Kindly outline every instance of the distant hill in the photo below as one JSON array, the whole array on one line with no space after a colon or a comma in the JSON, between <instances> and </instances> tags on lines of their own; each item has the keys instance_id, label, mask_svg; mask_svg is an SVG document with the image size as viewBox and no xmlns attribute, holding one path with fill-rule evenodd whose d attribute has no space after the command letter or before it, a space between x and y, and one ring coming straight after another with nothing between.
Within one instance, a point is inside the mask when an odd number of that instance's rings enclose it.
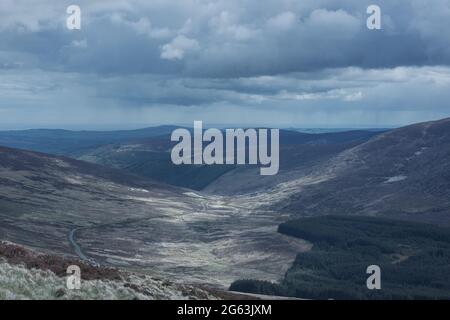
<instances>
[{"instance_id":1,"label":"distant hill","mask_svg":"<svg viewBox=\"0 0 450 320\"><path fill-rule=\"evenodd\" d=\"M225 173L233 169L234 165L218 165L214 166L200 165L174 165L171 160L171 150L175 143L170 141L170 135L153 137L142 139L137 139L119 143L113 143L104 145L81 152L77 155L77 159L124 170L131 173L157 181L177 186L185 187L196 190L200 190Z\"/></svg>"},{"instance_id":2,"label":"distant hill","mask_svg":"<svg viewBox=\"0 0 450 320\"><path fill-rule=\"evenodd\" d=\"M173 165L170 156L171 149L175 143L170 141L170 133L177 128L172 125L134 130L112 131L84 131L50 130L45 129L17 131L0 131L0 145L10 147L66 156L118 169L122 169L142 177L169 184L199 190L205 189L209 192L220 194L251 192L267 187L268 179L272 185L285 180L284 174L300 166L310 166L312 162L368 140L379 132L358 130L354 131L312 134L286 130L281 130L280 136L281 152L281 167L282 175L270 178L260 176L255 166L247 166L238 168L233 165L183 165L179 166ZM227 173L231 173L222 180L218 179Z\"/></svg>"},{"instance_id":3,"label":"distant hill","mask_svg":"<svg viewBox=\"0 0 450 320\"><path fill-rule=\"evenodd\" d=\"M138 139L153 137L162 135L166 135L173 131L176 127L170 126L155 127L133 130L105 131L76 131L52 129L38 129L10 131L0 131L0 146L22 149L41 152L58 155L72 156L91 148L97 147L106 144Z\"/></svg>"},{"instance_id":4,"label":"distant hill","mask_svg":"<svg viewBox=\"0 0 450 320\"><path fill-rule=\"evenodd\" d=\"M280 203L275 205L279 210L287 210L297 215L352 214L393 216L413 220L450 224L450 119L444 119L439 121L416 124L380 134L366 142L343 151L324 162L311 172L306 172L301 176L291 181L289 186L281 185L273 192L286 195Z\"/></svg>"},{"instance_id":5,"label":"distant hill","mask_svg":"<svg viewBox=\"0 0 450 320\"><path fill-rule=\"evenodd\" d=\"M260 192L265 192L270 189L281 183L293 180L306 174L314 170L317 166L343 151L351 148L367 141L382 132L380 131L355 131L312 134L284 130L280 132L280 170L278 174L273 176L261 176L256 166L240 166L228 172L210 183L203 191L214 194L228 195L245 194Z\"/></svg>"},{"instance_id":6,"label":"distant hill","mask_svg":"<svg viewBox=\"0 0 450 320\"><path fill-rule=\"evenodd\" d=\"M261 177L256 166L246 166L240 167L232 165L173 165L170 156L171 148L176 143L170 142L170 135L168 135L105 145L91 150L79 155L78 159L126 170L135 174L173 185L185 187L197 190L203 190L216 194L239 193L247 191L254 192L260 187L267 187L267 179L275 183L279 181L279 177ZM281 170L286 172L298 166L306 166L311 164L311 160L325 156L366 141L378 133L366 131L356 131L319 134L311 134L282 130L280 134L280 148ZM262 184L256 186L252 181Z\"/></svg>"},{"instance_id":7,"label":"distant hill","mask_svg":"<svg viewBox=\"0 0 450 320\"><path fill-rule=\"evenodd\" d=\"M229 170L230 166L211 167L201 166L187 166L181 167L173 165L170 158L170 149L173 144L170 141L170 133L177 128L172 125L134 130L110 131L78 131L43 129L39 129L16 131L0 131L0 146L2 146L65 156L128 171L142 177L174 185L196 189L201 189L210 182Z\"/></svg>"}]
</instances>

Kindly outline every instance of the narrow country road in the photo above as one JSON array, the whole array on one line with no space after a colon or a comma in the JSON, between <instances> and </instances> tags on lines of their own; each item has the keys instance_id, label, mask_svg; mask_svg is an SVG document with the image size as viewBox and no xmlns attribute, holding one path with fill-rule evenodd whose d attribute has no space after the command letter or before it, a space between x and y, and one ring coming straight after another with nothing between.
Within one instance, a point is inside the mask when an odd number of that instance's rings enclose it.
<instances>
[{"instance_id":1,"label":"narrow country road","mask_svg":"<svg viewBox=\"0 0 450 320\"><path fill-rule=\"evenodd\" d=\"M80 246L76 243L75 235L76 233L80 228L75 228L71 230L69 234L69 241L74 250L78 257L84 261L91 263L93 261L87 257L82 251Z\"/></svg>"}]
</instances>

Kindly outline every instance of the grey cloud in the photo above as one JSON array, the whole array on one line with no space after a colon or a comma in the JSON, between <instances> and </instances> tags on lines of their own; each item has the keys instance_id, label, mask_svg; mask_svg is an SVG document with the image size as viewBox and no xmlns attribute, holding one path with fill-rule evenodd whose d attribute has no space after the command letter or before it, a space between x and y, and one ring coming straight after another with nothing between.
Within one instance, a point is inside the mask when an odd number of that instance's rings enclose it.
<instances>
[{"instance_id":1,"label":"grey cloud","mask_svg":"<svg viewBox=\"0 0 450 320\"><path fill-rule=\"evenodd\" d=\"M44 53L61 69L114 73L166 73L201 77L226 78L281 74L294 72L353 66L365 68L383 68L399 66L441 65L450 63L450 2L446 0L436 0L431 7L425 0L378 1L383 13L383 31L369 31L365 26L367 16L365 10L372 1L364 0L342 2L334 0L322 1L281 1L269 0L262 5L257 0L238 1L223 0L211 2L199 1L112 1L80 1L85 23L81 32L66 32L63 22L65 17L64 5L50 1L45 1L33 11L22 1L2 5L4 10L0 15L0 37L7 41L2 44L25 54L36 55L39 61L34 67L50 67L44 60ZM82 37L87 38L89 45L82 52L66 49L69 42L80 41Z\"/></svg>"}]
</instances>

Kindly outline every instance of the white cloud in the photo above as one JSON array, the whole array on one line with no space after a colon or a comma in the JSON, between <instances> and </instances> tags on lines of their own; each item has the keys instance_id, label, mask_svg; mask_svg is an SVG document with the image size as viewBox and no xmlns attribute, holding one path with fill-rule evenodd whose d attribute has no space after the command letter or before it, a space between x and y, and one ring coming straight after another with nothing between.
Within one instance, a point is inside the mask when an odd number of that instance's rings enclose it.
<instances>
[{"instance_id":1,"label":"white cloud","mask_svg":"<svg viewBox=\"0 0 450 320\"><path fill-rule=\"evenodd\" d=\"M334 38L347 38L351 37L359 31L362 24L365 20L358 19L358 17L352 15L346 11L341 9L335 11L323 9L315 9L306 21L306 26L324 38L332 36Z\"/></svg>"},{"instance_id":2,"label":"white cloud","mask_svg":"<svg viewBox=\"0 0 450 320\"><path fill-rule=\"evenodd\" d=\"M351 93L349 94L344 97L343 100L349 102L358 101L362 100L363 96L363 93L361 91L357 91L359 92Z\"/></svg>"},{"instance_id":3,"label":"white cloud","mask_svg":"<svg viewBox=\"0 0 450 320\"><path fill-rule=\"evenodd\" d=\"M161 49L161 58L168 60L180 60L184 58L186 52L190 51L194 51L199 49L199 45L197 40L188 38L184 35L180 35L175 38L169 43L162 46Z\"/></svg>"},{"instance_id":4,"label":"white cloud","mask_svg":"<svg viewBox=\"0 0 450 320\"><path fill-rule=\"evenodd\" d=\"M296 21L296 16L293 12L289 11L288 11L281 13L269 19L267 23L268 26L271 30L286 31L290 29L295 25Z\"/></svg>"},{"instance_id":5,"label":"white cloud","mask_svg":"<svg viewBox=\"0 0 450 320\"><path fill-rule=\"evenodd\" d=\"M146 17L141 18L136 21L132 21L125 19L121 14L116 13L111 15L111 21L114 23L126 26L130 28L135 31L139 35L145 35L153 39L166 39L171 37L175 32L166 27L158 28L153 26L150 20Z\"/></svg>"},{"instance_id":6,"label":"white cloud","mask_svg":"<svg viewBox=\"0 0 450 320\"><path fill-rule=\"evenodd\" d=\"M212 18L209 23L210 27L220 36L224 36L229 39L232 39L238 41L246 41L251 39L255 37L260 31L248 25L240 24L237 22L237 18L232 14L226 11L222 11L219 15Z\"/></svg>"},{"instance_id":7,"label":"white cloud","mask_svg":"<svg viewBox=\"0 0 450 320\"><path fill-rule=\"evenodd\" d=\"M22 32L36 32L55 27L62 22L65 17L65 8L60 9L60 14L58 18L58 8L52 4L52 0L41 0L39 4L32 4L28 1L18 0L2 0L0 3L0 30L18 30Z\"/></svg>"},{"instance_id":8,"label":"white cloud","mask_svg":"<svg viewBox=\"0 0 450 320\"><path fill-rule=\"evenodd\" d=\"M273 97L276 100L292 100L296 101L319 100L339 100L347 102L358 101L362 99L363 95L361 91L355 92L350 92L344 89L333 89L323 92L302 92L304 93L289 92L286 90L282 90L280 93Z\"/></svg>"}]
</instances>

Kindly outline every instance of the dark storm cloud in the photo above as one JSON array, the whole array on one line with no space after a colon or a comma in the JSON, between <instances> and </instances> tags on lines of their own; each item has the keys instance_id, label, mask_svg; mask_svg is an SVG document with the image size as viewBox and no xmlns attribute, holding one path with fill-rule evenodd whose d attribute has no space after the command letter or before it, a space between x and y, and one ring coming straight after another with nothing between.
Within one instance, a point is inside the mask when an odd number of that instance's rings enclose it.
<instances>
[{"instance_id":1,"label":"dark storm cloud","mask_svg":"<svg viewBox=\"0 0 450 320\"><path fill-rule=\"evenodd\" d=\"M0 24L1 50L31 55L38 59L34 67L57 68L73 71L108 73L167 73L190 76L226 78L277 74L354 66L365 68L391 68L397 66L444 65L450 64L450 9L448 0L435 0L432 5L423 0L375 1L382 9L382 31L371 31L366 28L366 7L374 2L370 0L338 1L265 1L263 6L259 0L235 1L224 0L220 1L120 1L80 1L84 22L82 30L78 32L69 32L64 29L65 7L52 1L41 1L41 7L34 5L35 12L21 13L20 9L25 10L26 4L2 4L2 15L9 15L7 20ZM74 45L77 41L86 44L82 47ZM17 22L10 16L17 13Z\"/></svg>"},{"instance_id":2,"label":"dark storm cloud","mask_svg":"<svg viewBox=\"0 0 450 320\"><path fill-rule=\"evenodd\" d=\"M18 119L37 119L57 124L70 113L72 121L147 121L156 117L162 121L171 122L198 117L217 122L243 120L265 123L273 120L290 125L301 122L322 124L326 123L347 125L352 121L362 124L404 123L447 115L450 87L450 0L400 0L396 1L350 0L214 0L154 0L64 1L42 0L32 2L21 0L1 0L0 5L0 111L3 121ZM66 7L74 2L82 8L82 30L70 31L65 28ZM380 5L382 12L382 30L367 30L367 7L372 4Z\"/></svg>"}]
</instances>

